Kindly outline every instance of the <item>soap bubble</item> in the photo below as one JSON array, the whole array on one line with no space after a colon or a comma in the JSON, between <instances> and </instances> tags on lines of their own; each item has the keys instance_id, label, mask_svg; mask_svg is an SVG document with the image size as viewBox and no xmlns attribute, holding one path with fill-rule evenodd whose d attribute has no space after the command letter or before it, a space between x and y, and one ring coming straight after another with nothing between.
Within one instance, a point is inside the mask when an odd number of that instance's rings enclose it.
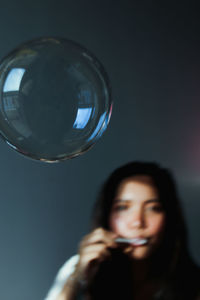
<instances>
[{"instance_id":1,"label":"soap bubble","mask_svg":"<svg viewBox=\"0 0 200 300\"><path fill-rule=\"evenodd\" d=\"M0 64L0 133L8 145L26 156L39 160L49 162L54 162L72 158L87 151L100 137L107 127L111 114L112 106L109 83L105 70L98 60L87 50L81 46L69 40L57 38L42 38L25 43L4 58Z\"/></svg>"}]
</instances>

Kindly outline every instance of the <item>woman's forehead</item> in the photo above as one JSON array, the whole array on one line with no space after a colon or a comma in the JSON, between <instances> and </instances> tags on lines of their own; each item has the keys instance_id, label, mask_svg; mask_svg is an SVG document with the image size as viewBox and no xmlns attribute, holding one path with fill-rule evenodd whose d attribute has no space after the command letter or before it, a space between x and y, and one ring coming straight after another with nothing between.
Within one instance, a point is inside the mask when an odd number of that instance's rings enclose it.
<instances>
[{"instance_id":1,"label":"woman's forehead","mask_svg":"<svg viewBox=\"0 0 200 300\"><path fill-rule=\"evenodd\" d=\"M115 196L120 198L121 197L129 198L130 196L130 199L136 197L147 198L158 197L158 191L151 177L150 176L142 175L137 175L139 176L135 176L124 179L119 185L117 189L116 194Z\"/></svg>"},{"instance_id":2,"label":"woman's forehead","mask_svg":"<svg viewBox=\"0 0 200 300\"><path fill-rule=\"evenodd\" d=\"M127 183L136 182L155 186L155 184L153 178L151 176L143 174L139 175L136 175L125 178L119 183L118 187L126 184Z\"/></svg>"}]
</instances>

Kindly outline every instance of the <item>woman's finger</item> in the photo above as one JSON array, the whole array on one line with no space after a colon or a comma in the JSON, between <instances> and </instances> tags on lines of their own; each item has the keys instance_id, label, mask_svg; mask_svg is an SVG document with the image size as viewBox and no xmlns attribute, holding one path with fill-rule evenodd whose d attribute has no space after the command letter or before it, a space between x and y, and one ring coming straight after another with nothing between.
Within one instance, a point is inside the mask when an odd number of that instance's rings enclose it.
<instances>
[{"instance_id":1,"label":"woman's finger","mask_svg":"<svg viewBox=\"0 0 200 300\"><path fill-rule=\"evenodd\" d=\"M104 243L108 245L109 246L111 246L115 244L115 240L116 234L113 233L102 229L100 228L97 229L85 237L82 241L80 245L80 248L85 247L91 244L98 243Z\"/></svg>"}]
</instances>

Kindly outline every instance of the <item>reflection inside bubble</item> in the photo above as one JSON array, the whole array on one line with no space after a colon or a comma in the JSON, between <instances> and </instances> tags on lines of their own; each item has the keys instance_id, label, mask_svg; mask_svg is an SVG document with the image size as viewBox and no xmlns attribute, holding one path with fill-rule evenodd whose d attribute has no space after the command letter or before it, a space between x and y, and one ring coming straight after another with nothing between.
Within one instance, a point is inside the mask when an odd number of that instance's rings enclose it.
<instances>
[{"instance_id":1,"label":"reflection inside bubble","mask_svg":"<svg viewBox=\"0 0 200 300\"><path fill-rule=\"evenodd\" d=\"M0 102L0 128L1 134L8 144L13 146L16 150L32 158L49 161L55 161L73 157L89 149L100 136L107 127L111 113L111 103L109 86L107 76L103 68L97 60L82 47L68 40L50 38L35 40L23 45L14 51L3 60L0 66L0 87L1 91Z\"/></svg>"}]
</instances>

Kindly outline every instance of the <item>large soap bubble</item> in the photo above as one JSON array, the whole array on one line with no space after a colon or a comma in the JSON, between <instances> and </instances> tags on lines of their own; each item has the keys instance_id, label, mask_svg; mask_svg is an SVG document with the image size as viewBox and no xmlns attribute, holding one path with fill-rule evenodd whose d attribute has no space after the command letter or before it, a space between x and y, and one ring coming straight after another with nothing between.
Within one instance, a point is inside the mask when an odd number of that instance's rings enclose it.
<instances>
[{"instance_id":1,"label":"large soap bubble","mask_svg":"<svg viewBox=\"0 0 200 300\"><path fill-rule=\"evenodd\" d=\"M31 41L22 45L3 59L0 65L0 134L11 147L23 154L34 159L43 161L52 162L68 159L83 153L91 147L99 138L107 126L110 118L112 105L110 95L110 90L107 76L103 67L97 59L87 50L81 46L69 40L57 38L43 38Z\"/></svg>"}]
</instances>

